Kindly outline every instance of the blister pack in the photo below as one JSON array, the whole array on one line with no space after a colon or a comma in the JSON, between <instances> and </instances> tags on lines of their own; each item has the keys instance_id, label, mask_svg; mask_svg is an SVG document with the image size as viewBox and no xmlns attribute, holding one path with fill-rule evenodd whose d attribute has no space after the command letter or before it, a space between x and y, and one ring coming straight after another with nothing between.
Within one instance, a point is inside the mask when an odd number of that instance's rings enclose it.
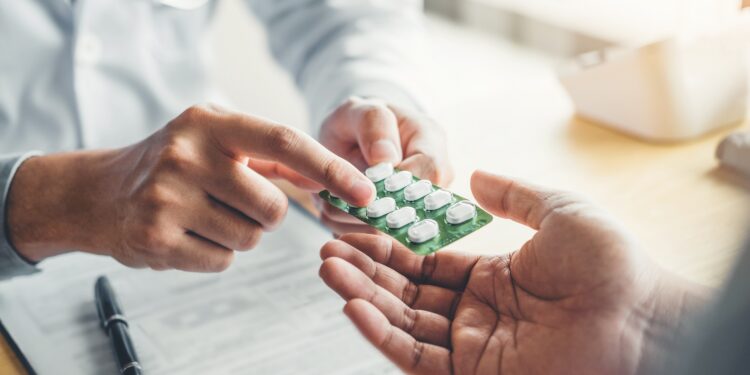
<instances>
[{"instance_id":1,"label":"blister pack","mask_svg":"<svg viewBox=\"0 0 750 375\"><path fill-rule=\"evenodd\" d=\"M377 197L368 207L354 207L325 190L319 193L320 197L334 206L373 227L393 237L417 254L428 255L466 236L491 222L493 216L465 198L434 185L428 180L421 180L408 171L400 171L388 163L381 163L365 170L365 174L376 185Z\"/></svg>"}]
</instances>

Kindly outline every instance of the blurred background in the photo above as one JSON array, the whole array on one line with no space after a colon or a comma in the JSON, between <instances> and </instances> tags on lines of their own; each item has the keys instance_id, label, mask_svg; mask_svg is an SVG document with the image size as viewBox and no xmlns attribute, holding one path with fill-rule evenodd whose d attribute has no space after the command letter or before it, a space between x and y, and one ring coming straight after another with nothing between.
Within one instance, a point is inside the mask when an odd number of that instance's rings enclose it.
<instances>
[{"instance_id":1,"label":"blurred background","mask_svg":"<svg viewBox=\"0 0 750 375\"><path fill-rule=\"evenodd\" d=\"M430 113L447 129L452 160L458 172L451 190L470 196L469 179L472 170L480 168L583 193L618 217L642 242L648 253L665 267L698 281L716 285L722 280L745 239L750 183L743 177L719 167L714 155L717 144L727 133L748 128L741 122L692 141L675 144L652 144L591 124L575 115L574 106L557 78L557 68L578 54L611 46L636 47L676 34L708 29L739 9L740 1L616 0L426 0L426 48L420 76ZM241 1L229 0L220 3L211 41L214 49L214 78L221 92L238 108L303 128L308 127L304 104L288 75L275 65L266 48L264 31L254 20ZM514 250L529 237L530 231L497 219L492 230L483 230L454 245L459 249L482 253Z\"/></svg>"}]
</instances>

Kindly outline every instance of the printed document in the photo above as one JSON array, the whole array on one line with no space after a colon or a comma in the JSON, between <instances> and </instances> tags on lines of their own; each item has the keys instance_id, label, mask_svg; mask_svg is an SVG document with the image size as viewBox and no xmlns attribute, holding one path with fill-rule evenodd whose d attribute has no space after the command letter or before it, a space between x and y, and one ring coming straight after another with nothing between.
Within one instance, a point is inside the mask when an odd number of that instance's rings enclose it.
<instances>
[{"instance_id":1,"label":"printed document","mask_svg":"<svg viewBox=\"0 0 750 375\"><path fill-rule=\"evenodd\" d=\"M0 317L5 328L38 374L118 374L108 337L100 327L94 302L94 281L100 275L108 275L128 319L138 354L147 374L386 374L398 372L363 339L342 312L343 301L318 278L320 246L333 237L320 224L291 206L285 222L277 232L265 234L259 247L249 252L237 253L235 263L224 273L208 274L128 269L110 258L83 254L71 254L43 261L41 273L0 283Z\"/></svg>"}]
</instances>

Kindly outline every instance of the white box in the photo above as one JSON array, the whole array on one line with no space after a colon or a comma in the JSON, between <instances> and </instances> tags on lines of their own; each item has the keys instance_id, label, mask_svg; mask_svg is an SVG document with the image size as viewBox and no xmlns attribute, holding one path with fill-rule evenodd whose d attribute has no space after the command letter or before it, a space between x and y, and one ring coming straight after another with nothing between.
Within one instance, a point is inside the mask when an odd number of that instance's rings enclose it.
<instances>
[{"instance_id":1,"label":"white box","mask_svg":"<svg viewBox=\"0 0 750 375\"><path fill-rule=\"evenodd\" d=\"M739 123L745 118L748 106L748 68L746 47L750 39L746 28L736 27L725 31L690 39L673 38L635 49L599 51L582 55L573 63L559 71L559 78L572 99L580 116L598 123L646 140L666 142L690 139L719 128Z\"/></svg>"}]
</instances>

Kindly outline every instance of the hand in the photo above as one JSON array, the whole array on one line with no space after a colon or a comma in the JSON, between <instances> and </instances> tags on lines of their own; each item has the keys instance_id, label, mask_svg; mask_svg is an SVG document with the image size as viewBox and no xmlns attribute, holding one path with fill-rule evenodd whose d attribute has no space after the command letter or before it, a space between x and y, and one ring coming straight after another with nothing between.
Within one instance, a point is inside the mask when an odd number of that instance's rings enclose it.
<instances>
[{"instance_id":1,"label":"hand","mask_svg":"<svg viewBox=\"0 0 750 375\"><path fill-rule=\"evenodd\" d=\"M443 130L431 119L422 114L395 107L378 100L353 97L342 104L323 124L319 138L322 144L338 155L351 162L361 170L381 162L390 162L402 169L410 171L420 178L427 179L441 186L447 186L453 179L453 172L449 160ZM337 234L353 232L375 232L370 227L326 203L322 210L322 221Z\"/></svg>"},{"instance_id":2,"label":"hand","mask_svg":"<svg viewBox=\"0 0 750 375\"><path fill-rule=\"evenodd\" d=\"M374 198L374 185L351 164L338 157L308 136L288 127L259 118L210 107L192 107L154 134L140 143L118 150L79 152L33 158L21 165L11 187L8 218L11 239L21 254L32 260L39 260L72 249L110 255L129 267L149 267L159 270L171 268L193 271L221 271L231 263L235 250L248 250L257 244L263 231L275 229L287 211L287 197L265 177L283 177L302 187L317 190L326 188L353 204L365 205Z\"/></svg>"},{"instance_id":3,"label":"hand","mask_svg":"<svg viewBox=\"0 0 750 375\"><path fill-rule=\"evenodd\" d=\"M622 229L599 210L576 196L478 172L472 178L473 193L482 205L500 217L508 218L536 229L537 233L518 251L502 256L476 256L444 251L427 257L417 256L397 242L381 236L349 235L325 245L321 252L324 262L319 272L326 283L348 301L344 311L366 338L405 372L419 374L623 374L647 373L658 367L669 346L674 344L682 312L692 309L703 300L679 282L667 276L637 252L636 245Z\"/></svg>"}]
</instances>

